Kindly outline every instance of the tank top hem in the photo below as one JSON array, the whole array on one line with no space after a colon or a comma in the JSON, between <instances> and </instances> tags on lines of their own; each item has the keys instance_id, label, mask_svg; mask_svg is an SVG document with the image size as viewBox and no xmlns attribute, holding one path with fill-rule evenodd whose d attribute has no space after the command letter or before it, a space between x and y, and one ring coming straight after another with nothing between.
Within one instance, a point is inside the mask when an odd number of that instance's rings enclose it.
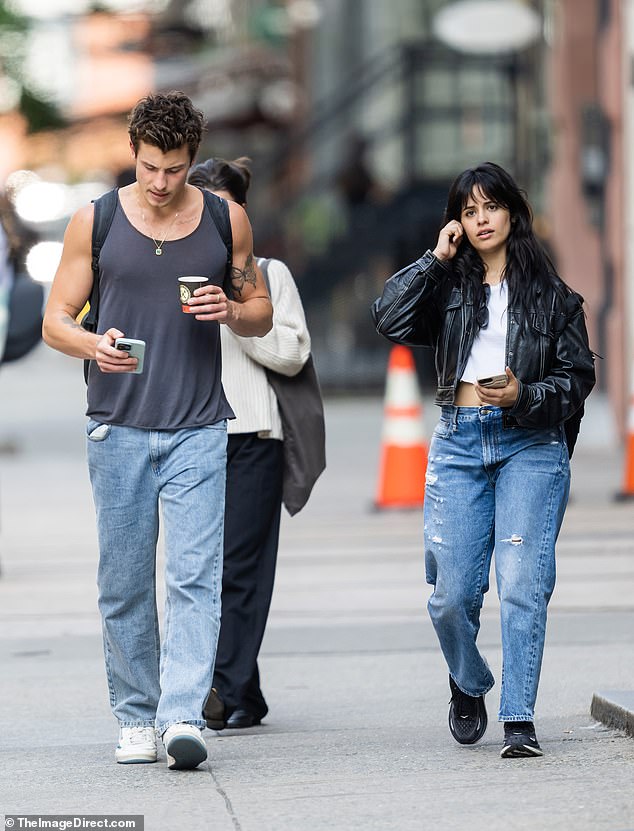
<instances>
[{"instance_id":1,"label":"tank top hem","mask_svg":"<svg viewBox=\"0 0 634 831\"><path fill-rule=\"evenodd\" d=\"M86 411L86 417L98 422L98 423L149 431L158 431L175 432L182 429L198 429L214 425L223 421L235 419L235 414L230 410L226 415L219 414L211 421L206 420L200 423L186 423L182 424L177 427L169 426L160 426L125 422L103 416L97 413Z\"/></svg>"}]
</instances>

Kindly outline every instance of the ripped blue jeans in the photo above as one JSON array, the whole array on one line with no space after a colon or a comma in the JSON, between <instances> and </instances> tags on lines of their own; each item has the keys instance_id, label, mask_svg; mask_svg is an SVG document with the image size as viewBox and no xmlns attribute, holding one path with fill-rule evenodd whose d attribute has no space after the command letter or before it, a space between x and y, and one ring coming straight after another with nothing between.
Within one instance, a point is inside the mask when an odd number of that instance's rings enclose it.
<instances>
[{"instance_id":1,"label":"ripped blue jeans","mask_svg":"<svg viewBox=\"0 0 634 831\"><path fill-rule=\"evenodd\" d=\"M488 588L492 555L495 550L495 572L500 602L503 661L499 721L532 721L544 648L547 606L555 585L555 545L568 499L570 479L569 460L563 428L533 429L503 427L501 408L444 406L430 446L424 507L426 581L435 587L427 606L451 675L461 691L476 697L492 689L494 678L476 644L484 595Z\"/></svg>"}]
</instances>

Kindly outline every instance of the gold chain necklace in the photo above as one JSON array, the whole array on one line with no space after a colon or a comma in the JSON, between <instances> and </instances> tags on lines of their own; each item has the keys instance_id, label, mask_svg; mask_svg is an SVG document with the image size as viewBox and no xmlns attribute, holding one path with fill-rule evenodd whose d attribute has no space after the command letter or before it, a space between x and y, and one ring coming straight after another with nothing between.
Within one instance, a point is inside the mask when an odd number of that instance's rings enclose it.
<instances>
[{"instance_id":1,"label":"gold chain necklace","mask_svg":"<svg viewBox=\"0 0 634 831\"><path fill-rule=\"evenodd\" d=\"M150 237L153 241L155 245L155 252L156 256L162 256L162 247L166 240L172 227L179 215L177 211L168 226L163 238L160 242L153 237L152 230L145 217L144 211L139 202L139 206L141 211L141 215L144 223L150 232Z\"/></svg>"}]
</instances>

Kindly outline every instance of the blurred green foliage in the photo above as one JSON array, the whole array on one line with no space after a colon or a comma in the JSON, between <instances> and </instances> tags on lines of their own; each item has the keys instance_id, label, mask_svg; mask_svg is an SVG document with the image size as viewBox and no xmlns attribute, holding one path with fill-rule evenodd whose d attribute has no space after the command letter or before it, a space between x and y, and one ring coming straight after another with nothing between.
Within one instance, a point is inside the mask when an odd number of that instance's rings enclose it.
<instances>
[{"instance_id":1,"label":"blurred green foliage","mask_svg":"<svg viewBox=\"0 0 634 831\"><path fill-rule=\"evenodd\" d=\"M19 107L20 111L27 119L29 132L36 132L51 129L61 128L67 125L67 121L63 117L56 106L33 93L28 87L23 85L22 88Z\"/></svg>"},{"instance_id":2,"label":"blurred green foliage","mask_svg":"<svg viewBox=\"0 0 634 831\"><path fill-rule=\"evenodd\" d=\"M0 101L0 111L4 112L17 108L26 119L29 133L65 126L66 122L54 103L48 101L28 84L23 71L25 63L29 22L28 18L14 12L4 0L0 0L0 81L5 80L5 90L15 91L15 96L6 96L4 101Z\"/></svg>"}]
</instances>

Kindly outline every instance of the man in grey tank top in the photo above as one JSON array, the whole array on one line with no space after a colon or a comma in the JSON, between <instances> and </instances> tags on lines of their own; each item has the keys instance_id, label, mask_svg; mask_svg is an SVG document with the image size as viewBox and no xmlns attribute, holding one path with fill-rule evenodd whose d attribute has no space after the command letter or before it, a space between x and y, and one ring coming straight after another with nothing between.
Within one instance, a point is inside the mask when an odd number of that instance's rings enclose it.
<instances>
[{"instance_id":1,"label":"man in grey tank top","mask_svg":"<svg viewBox=\"0 0 634 831\"><path fill-rule=\"evenodd\" d=\"M77 210L66 230L63 253L46 308L43 332L48 345L68 355L92 361L88 381L87 455L96 510L100 552L98 586L110 704L120 727L115 759L121 764L156 762L158 736L162 738L170 769L194 768L207 758L202 710L211 686L220 618L226 452L226 419L234 416L222 390L219 325L228 325L238 336L262 336L272 328L272 309L266 288L253 260L251 227L242 206L229 202L233 249L230 300L223 288L227 252L209 212L204 207L202 191L185 183L203 134L203 115L182 92L146 96L132 110L129 125L130 145L136 168L136 182L120 189L114 218L99 258L100 297L98 333L86 332L76 320L91 295L93 277L91 268L93 205ZM164 533L166 604L161 643L156 604L155 566L160 506ZM179 303L177 276L206 276L184 311ZM146 342L142 372L136 358L114 347L116 339L126 337Z\"/></svg>"}]
</instances>

